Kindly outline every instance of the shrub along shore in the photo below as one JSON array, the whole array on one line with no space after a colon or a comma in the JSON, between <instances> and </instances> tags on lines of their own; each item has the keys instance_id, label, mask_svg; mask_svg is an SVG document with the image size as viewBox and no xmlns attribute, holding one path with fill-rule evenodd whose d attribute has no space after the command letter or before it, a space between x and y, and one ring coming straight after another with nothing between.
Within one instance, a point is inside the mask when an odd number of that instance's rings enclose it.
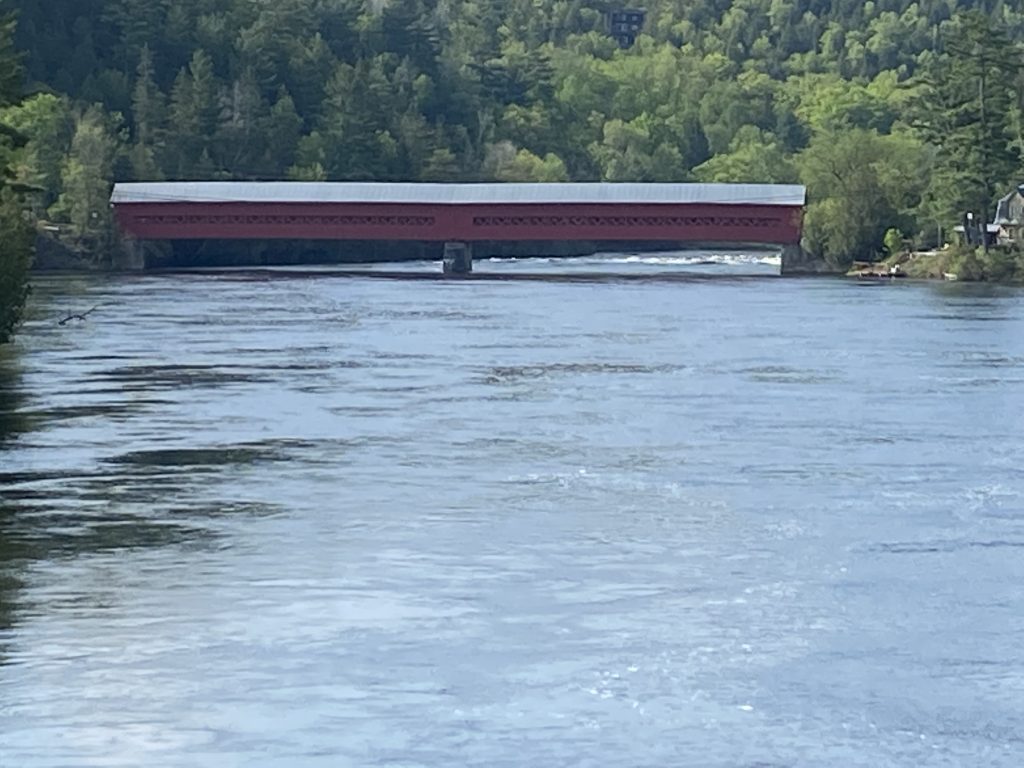
<instances>
[{"instance_id":1,"label":"shrub along shore","mask_svg":"<svg viewBox=\"0 0 1024 768\"><path fill-rule=\"evenodd\" d=\"M957 245L935 250L902 252L877 262L855 262L846 273L847 277L863 279L900 278L973 282L988 282L1008 284L1024 284L1024 251L1014 248L994 246L987 249L961 246Z\"/></svg>"}]
</instances>

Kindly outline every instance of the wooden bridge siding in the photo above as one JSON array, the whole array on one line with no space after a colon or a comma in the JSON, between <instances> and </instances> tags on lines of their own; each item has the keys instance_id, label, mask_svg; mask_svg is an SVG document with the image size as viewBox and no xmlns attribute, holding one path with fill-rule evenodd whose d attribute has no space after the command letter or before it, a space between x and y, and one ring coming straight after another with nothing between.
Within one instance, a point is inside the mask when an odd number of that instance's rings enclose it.
<instances>
[{"instance_id":1,"label":"wooden bridge siding","mask_svg":"<svg viewBox=\"0 0 1024 768\"><path fill-rule=\"evenodd\" d=\"M788 206L705 204L493 204L447 205L367 203L130 203L115 205L115 214L123 230L139 239L165 240L198 239L412 240L417 241L570 241L625 240L753 242L786 245L800 242L802 208Z\"/></svg>"}]
</instances>

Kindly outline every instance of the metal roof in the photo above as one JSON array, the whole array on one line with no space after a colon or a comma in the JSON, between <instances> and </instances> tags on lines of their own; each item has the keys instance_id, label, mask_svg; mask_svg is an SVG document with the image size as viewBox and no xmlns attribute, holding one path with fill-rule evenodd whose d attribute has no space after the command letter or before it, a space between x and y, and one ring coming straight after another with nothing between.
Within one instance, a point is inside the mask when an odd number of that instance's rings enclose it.
<instances>
[{"instance_id":1,"label":"metal roof","mask_svg":"<svg viewBox=\"0 0 1024 768\"><path fill-rule=\"evenodd\" d=\"M680 184L658 183L502 183L468 184L354 182L147 182L116 184L111 199L112 204L153 203L219 203L242 202L267 203L358 203L481 204L710 204L804 206L806 194L804 186L773 184Z\"/></svg>"},{"instance_id":2,"label":"metal roof","mask_svg":"<svg viewBox=\"0 0 1024 768\"><path fill-rule=\"evenodd\" d=\"M998 200L997 205L996 214L994 220L994 224L1006 224L1013 223L1011 218L1009 205L1014 195L1023 194L1021 190L1023 186L1019 187Z\"/></svg>"}]
</instances>

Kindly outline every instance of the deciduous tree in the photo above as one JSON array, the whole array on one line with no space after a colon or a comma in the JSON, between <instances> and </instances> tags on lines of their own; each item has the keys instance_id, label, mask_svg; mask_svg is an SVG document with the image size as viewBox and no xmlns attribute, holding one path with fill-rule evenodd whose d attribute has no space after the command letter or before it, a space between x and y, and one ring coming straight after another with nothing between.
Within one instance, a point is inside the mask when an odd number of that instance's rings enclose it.
<instances>
[{"instance_id":1,"label":"deciduous tree","mask_svg":"<svg viewBox=\"0 0 1024 768\"><path fill-rule=\"evenodd\" d=\"M33 230L24 216L24 201L19 191L15 166L28 140L26 136L6 122L0 122L0 237L4 238L0 252L0 343L7 342L21 318L28 291L28 272L33 252ZM20 56L12 43L16 24L11 16L0 18L0 107L18 104L21 98L23 73Z\"/></svg>"}]
</instances>

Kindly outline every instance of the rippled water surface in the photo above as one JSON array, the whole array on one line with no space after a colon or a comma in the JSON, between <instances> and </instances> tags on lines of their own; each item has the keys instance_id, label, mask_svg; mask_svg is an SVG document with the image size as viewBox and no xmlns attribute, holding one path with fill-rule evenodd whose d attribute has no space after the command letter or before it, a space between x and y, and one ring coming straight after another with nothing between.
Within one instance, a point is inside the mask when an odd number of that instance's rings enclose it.
<instances>
[{"instance_id":1,"label":"rippled water surface","mask_svg":"<svg viewBox=\"0 0 1024 768\"><path fill-rule=\"evenodd\" d=\"M898 284L870 287L834 280L781 280L754 263L755 278L648 282L424 281L255 273L42 279L19 342L0 353L0 766L1020 766L1024 756L1024 293L958 285ZM580 263L488 262L483 271L659 270L679 267L644 256ZM739 268L722 259L687 269L728 276ZM99 304L86 320L56 321Z\"/></svg>"}]
</instances>

